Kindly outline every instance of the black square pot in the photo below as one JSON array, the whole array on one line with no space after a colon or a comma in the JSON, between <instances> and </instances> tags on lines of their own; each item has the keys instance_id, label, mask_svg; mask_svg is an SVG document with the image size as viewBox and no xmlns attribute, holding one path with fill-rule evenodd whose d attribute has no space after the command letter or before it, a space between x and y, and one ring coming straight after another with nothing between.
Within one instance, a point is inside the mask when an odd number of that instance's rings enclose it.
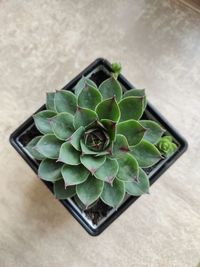
<instances>
[{"instance_id":1,"label":"black square pot","mask_svg":"<svg viewBox=\"0 0 200 267\"><path fill-rule=\"evenodd\" d=\"M154 167L147 170L151 185L180 157L187 148L187 142L153 106L148 102L144 115L145 118L151 119L156 121L166 130L168 134L172 136L178 147L178 150L172 155L170 157L160 161ZM94 236L99 235L104 230L123 212L133 203L138 199L138 197L128 196L118 209L119 210L108 209L106 216L95 225L87 216L87 212L80 209L73 199L59 200L64 206L84 228L88 233ZM33 117L30 117L11 134L10 141L13 146L22 157L29 165L35 173L37 173L39 162L32 158L25 147L30 140L38 134L38 132L34 125ZM99 58L92 63L62 89L67 90L72 90L76 84L83 75L89 77L98 85L109 76L111 69L111 64L106 60L102 58ZM122 75L119 75L118 80L121 84L124 90L128 90L135 87ZM53 188L52 183L43 181L46 186L53 192ZM45 105L35 112L45 109Z\"/></svg>"}]
</instances>

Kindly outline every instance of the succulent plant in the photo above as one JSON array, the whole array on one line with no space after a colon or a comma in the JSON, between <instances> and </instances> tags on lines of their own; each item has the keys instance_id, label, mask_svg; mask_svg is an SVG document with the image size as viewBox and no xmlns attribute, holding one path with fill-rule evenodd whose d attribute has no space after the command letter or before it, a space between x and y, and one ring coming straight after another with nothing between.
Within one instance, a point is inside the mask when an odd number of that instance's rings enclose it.
<instances>
[{"instance_id":1,"label":"succulent plant","mask_svg":"<svg viewBox=\"0 0 200 267\"><path fill-rule=\"evenodd\" d=\"M171 155L177 150L177 146L173 141L172 137L165 135L167 136L163 136L159 141L157 145L157 146L159 150L165 157L169 157Z\"/></svg>"},{"instance_id":2,"label":"succulent plant","mask_svg":"<svg viewBox=\"0 0 200 267\"><path fill-rule=\"evenodd\" d=\"M42 179L53 183L55 196L59 199L64 199L75 196L87 207L100 199L109 206L116 208L121 204L126 194L138 196L149 191L149 180L145 172L145 168L152 166L162 159L162 155L159 151L166 152L166 138L160 138L165 131L154 121L141 119L147 103L144 89L133 89L123 92L122 87L116 78L121 70L121 65L117 64L113 64L113 74L107 79L100 84L99 89L93 81L83 76L76 85L73 92L63 90L47 93L46 109L39 112L33 116L35 124L41 135L36 137L27 145L27 149L34 158L41 161L38 170L38 176Z\"/></svg>"}]
</instances>

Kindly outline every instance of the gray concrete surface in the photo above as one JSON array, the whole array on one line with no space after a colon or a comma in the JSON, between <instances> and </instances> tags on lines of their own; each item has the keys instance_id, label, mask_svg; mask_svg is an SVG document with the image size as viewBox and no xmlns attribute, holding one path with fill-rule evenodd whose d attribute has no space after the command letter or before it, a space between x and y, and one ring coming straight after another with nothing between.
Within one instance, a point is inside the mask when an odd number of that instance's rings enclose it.
<instances>
[{"instance_id":1,"label":"gray concrete surface","mask_svg":"<svg viewBox=\"0 0 200 267\"><path fill-rule=\"evenodd\" d=\"M200 160L199 152L200 138L200 14L174 0L119 0L103 1L37 0L33 1L1 0L0 7L0 154L0 267L55 267L88 267L92 266L115 267L196 267L200 261L200 176L199 172ZM181 158L152 186L150 195L145 195L133 205L99 237L90 237L63 207L59 204L31 170L8 143L8 135L45 101L45 92L60 88L92 61L100 55L112 61L120 61L123 66L123 74L137 86L146 88L149 99L162 113L189 141L189 151Z\"/></svg>"}]
</instances>

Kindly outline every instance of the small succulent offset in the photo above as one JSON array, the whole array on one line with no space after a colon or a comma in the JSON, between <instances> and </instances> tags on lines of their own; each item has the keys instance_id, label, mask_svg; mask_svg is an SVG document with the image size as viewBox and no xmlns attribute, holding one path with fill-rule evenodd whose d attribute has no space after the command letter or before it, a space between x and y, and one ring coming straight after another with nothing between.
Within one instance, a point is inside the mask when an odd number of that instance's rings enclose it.
<instances>
[{"instance_id":1,"label":"small succulent offset","mask_svg":"<svg viewBox=\"0 0 200 267\"><path fill-rule=\"evenodd\" d=\"M152 166L162 159L163 155L167 155L169 151L174 151L175 146L168 137L162 137L164 130L154 121L141 119L147 103L144 89L133 89L123 92L122 88L117 78L122 66L116 63L112 65L113 73L109 78L102 82L98 88L94 82L88 78L82 77L76 85L73 92L62 90L56 92L47 93L46 110L41 111L33 116L35 124L41 135L36 137L28 143L27 149L34 158L41 161L38 170L38 176L42 179L53 183L55 196L59 199L64 199L75 196L84 204L86 208L100 199L109 206L116 208L121 204L126 194L137 196L148 193L149 187L149 180L144 170Z\"/></svg>"},{"instance_id":2,"label":"small succulent offset","mask_svg":"<svg viewBox=\"0 0 200 267\"><path fill-rule=\"evenodd\" d=\"M173 140L171 136L165 136L161 138L157 145L157 146L160 151L164 156L168 157L174 153L177 149L177 145L173 142Z\"/></svg>"}]
</instances>

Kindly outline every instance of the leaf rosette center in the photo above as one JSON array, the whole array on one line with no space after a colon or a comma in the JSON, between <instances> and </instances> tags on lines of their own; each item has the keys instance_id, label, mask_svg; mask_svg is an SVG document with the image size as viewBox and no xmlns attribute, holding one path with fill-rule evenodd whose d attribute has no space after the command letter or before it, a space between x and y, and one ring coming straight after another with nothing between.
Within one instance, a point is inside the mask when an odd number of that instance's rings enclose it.
<instances>
[{"instance_id":1,"label":"leaf rosette center","mask_svg":"<svg viewBox=\"0 0 200 267\"><path fill-rule=\"evenodd\" d=\"M96 127L88 129L84 134L84 141L86 146L91 150L96 152L100 152L105 150L109 146L110 142L110 138L108 133L107 130L99 126L100 127Z\"/></svg>"}]
</instances>

